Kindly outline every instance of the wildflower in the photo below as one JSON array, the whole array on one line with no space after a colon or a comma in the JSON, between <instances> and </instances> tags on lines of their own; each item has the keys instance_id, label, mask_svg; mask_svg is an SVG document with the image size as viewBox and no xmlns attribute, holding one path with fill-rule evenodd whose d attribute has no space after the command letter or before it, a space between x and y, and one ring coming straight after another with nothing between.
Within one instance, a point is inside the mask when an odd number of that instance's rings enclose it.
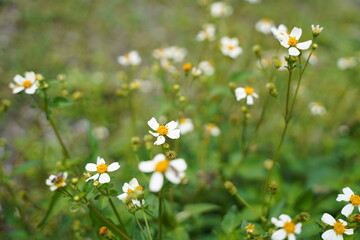
<instances>
[{"instance_id":1,"label":"wildflower","mask_svg":"<svg viewBox=\"0 0 360 240\"><path fill-rule=\"evenodd\" d=\"M297 235L301 233L302 224L298 223L296 224L289 216L285 214L280 214L279 219L272 217L271 221L275 226L280 228L272 234L271 239L274 240L282 240L286 238L286 237L290 240L294 240L296 239L295 235Z\"/></svg>"},{"instance_id":2,"label":"wildflower","mask_svg":"<svg viewBox=\"0 0 360 240\"><path fill-rule=\"evenodd\" d=\"M238 57L241 53L242 55L243 49L239 46L238 45L238 39L236 38L223 37L222 39L221 37L221 53L222 51L223 55L228 56L234 59Z\"/></svg>"},{"instance_id":3,"label":"wildflower","mask_svg":"<svg viewBox=\"0 0 360 240\"><path fill-rule=\"evenodd\" d=\"M198 77L202 75L202 71L198 68L197 67L193 67L191 73L193 77Z\"/></svg>"},{"instance_id":4,"label":"wildflower","mask_svg":"<svg viewBox=\"0 0 360 240\"><path fill-rule=\"evenodd\" d=\"M323 104L319 102L312 102L309 104L309 108L310 110L313 115L324 115L326 112L326 110Z\"/></svg>"},{"instance_id":5,"label":"wildflower","mask_svg":"<svg viewBox=\"0 0 360 240\"><path fill-rule=\"evenodd\" d=\"M10 83L9 87L12 89L14 95L24 90L25 93L28 94L34 94L36 90L38 87L38 81L36 78L36 74L33 72L26 72L25 75L25 77L21 77L23 76L17 74L13 79L15 83Z\"/></svg>"},{"instance_id":6,"label":"wildflower","mask_svg":"<svg viewBox=\"0 0 360 240\"><path fill-rule=\"evenodd\" d=\"M121 194L117 196L119 200L123 201L125 203L131 202L138 207L140 207L145 204L145 200L143 198L143 189L139 184L136 178L133 178L129 183L125 183L122 188L122 189L124 193Z\"/></svg>"},{"instance_id":7,"label":"wildflower","mask_svg":"<svg viewBox=\"0 0 360 240\"><path fill-rule=\"evenodd\" d=\"M171 73L172 73L176 72L176 68L173 63L174 62L167 60L169 59L162 59L160 62L161 67Z\"/></svg>"},{"instance_id":8,"label":"wildflower","mask_svg":"<svg viewBox=\"0 0 360 240\"><path fill-rule=\"evenodd\" d=\"M160 125L154 117L148 121L148 125L156 132L149 131L149 133L155 137L157 137L157 139L154 143L154 145L160 145L164 143L165 141L165 135L170 138L173 139L178 139L180 136L180 130L176 128L178 124L174 121L172 121L168 123L165 125Z\"/></svg>"},{"instance_id":9,"label":"wildflower","mask_svg":"<svg viewBox=\"0 0 360 240\"><path fill-rule=\"evenodd\" d=\"M186 72L189 72L192 68L192 64L188 62L189 63L185 63L183 66L183 70Z\"/></svg>"},{"instance_id":10,"label":"wildflower","mask_svg":"<svg viewBox=\"0 0 360 240\"><path fill-rule=\"evenodd\" d=\"M349 204L345 205L341 211L342 214L347 217L352 213L355 207L357 207L359 210L360 212L360 196L355 194L349 187L345 187L347 188L343 188L343 194L338 194L336 201L341 201L350 202Z\"/></svg>"},{"instance_id":11,"label":"wildflower","mask_svg":"<svg viewBox=\"0 0 360 240\"><path fill-rule=\"evenodd\" d=\"M349 235L353 235L354 232L353 229L348 229L346 228L347 222L341 219L337 220L337 221L329 214L328 213L324 213L321 219L323 222L329 225L333 226L333 229L330 229L324 232L321 237L322 237L323 240L332 240L334 239L339 240L343 240L343 234Z\"/></svg>"},{"instance_id":12,"label":"wildflower","mask_svg":"<svg viewBox=\"0 0 360 240\"><path fill-rule=\"evenodd\" d=\"M233 8L225 3L223 2L215 2L211 4L211 11L210 11L212 16L217 18L230 16L233 12Z\"/></svg>"},{"instance_id":13,"label":"wildflower","mask_svg":"<svg viewBox=\"0 0 360 240\"><path fill-rule=\"evenodd\" d=\"M124 66L138 66L140 64L142 60L140 56L137 51L131 51L128 53L118 57L118 63Z\"/></svg>"},{"instance_id":14,"label":"wildflower","mask_svg":"<svg viewBox=\"0 0 360 240\"><path fill-rule=\"evenodd\" d=\"M46 185L48 185L49 186L51 191L55 191L56 189L61 188L66 186L66 179L68 175L67 172L61 172L56 175L50 175L48 179L46 179Z\"/></svg>"},{"instance_id":15,"label":"wildflower","mask_svg":"<svg viewBox=\"0 0 360 240\"><path fill-rule=\"evenodd\" d=\"M299 49L302 50L306 50L311 46L312 42L312 40L309 40L305 42L300 42L299 44L299 40L302 34L302 29L300 28L294 27L289 35L287 34L282 35L279 39L280 43L283 47L288 48L289 55L293 56L297 56L301 54L300 53Z\"/></svg>"},{"instance_id":16,"label":"wildflower","mask_svg":"<svg viewBox=\"0 0 360 240\"><path fill-rule=\"evenodd\" d=\"M262 0L244 0L252 4L258 3Z\"/></svg>"},{"instance_id":17,"label":"wildflower","mask_svg":"<svg viewBox=\"0 0 360 240\"><path fill-rule=\"evenodd\" d=\"M166 59L170 61L177 62L182 62L187 54L187 50L185 48L181 48L176 46L170 46L172 47L162 48L158 48L153 51L153 56L155 59L162 60Z\"/></svg>"},{"instance_id":18,"label":"wildflower","mask_svg":"<svg viewBox=\"0 0 360 240\"><path fill-rule=\"evenodd\" d=\"M254 233L255 231L255 225L251 224L249 224L245 227L245 231L250 234Z\"/></svg>"},{"instance_id":19,"label":"wildflower","mask_svg":"<svg viewBox=\"0 0 360 240\"><path fill-rule=\"evenodd\" d=\"M110 133L109 129L104 126L99 126L94 128L94 135L100 140L102 140L106 138L110 135Z\"/></svg>"},{"instance_id":20,"label":"wildflower","mask_svg":"<svg viewBox=\"0 0 360 240\"><path fill-rule=\"evenodd\" d=\"M214 24L205 24L204 23L203 28L197 35L196 40L199 41L203 41L208 40L206 41L211 41L215 40L215 33L216 29Z\"/></svg>"},{"instance_id":21,"label":"wildflower","mask_svg":"<svg viewBox=\"0 0 360 240\"><path fill-rule=\"evenodd\" d=\"M219 128L214 124L213 123L209 123L205 125L205 131L211 135L215 137L219 136L221 132Z\"/></svg>"},{"instance_id":22,"label":"wildflower","mask_svg":"<svg viewBox=\"0 0 360 240\"><path fill-rule=\"evenodd\" d=\"M246 104L249 105L253 105L254 99L252 98L258 98L258 95L255 93L253 88L247 86L244 88L240 87L235 89L235 93L236 99L237 101L241 101L242 99L246 99Z\"/></svg>"},{"instance_id":23,"label":"wildflower","mask_svg":"<svg viewBox=\"0 0 360 240\"><path fill-rule=\"evenodd\" d=\"M149 172L154 172L151 177L149 185L149 190L153 192L159 192L163 185L164 180L164 176L171 182L178 185L185 176L185 170L187 169L187 165L184 159L180 158L169 161L164 154L157 154L153 160L145 161L140 162L138 166L140 171L148 173Z\"/></svg>"},{"instance_id":24,"label":"wildflower","mask_svg":"<svg viewBox=\"0 0 360 240\"><path fill-rule=\"evenodd\" d=\"M274 24L272 20L268 18L264 18L260 20L255 24L255 29L259 32L265 34L270 34L272 31L273 26L274 28Z\"/></svg>"},{"instance_id":25,"label":"wildflower","mask_svg":"<svg viewBox=\"0 0 360 240\"><path fill-rule=\"evenodd\" d=\"M110 163L112 164L108 165L106 164L104 159L100 157L97 158L97 162L96 164L92 163L87 163L87 165L85 167L86 170L92 172L97 172L96 174L86 179L86 181L99 179L99 183L101 183L101 184L110 182L110 176L106 173L115 171L120 168L120 166L118 162Z\"/></svg>"},{"instance_id":26,"label":"wildflower","mask_svg":"<svg viewBox=\"0 0 360 240\"><path fill-rule=\"evenodd\" d=\"M337 60L337 65L339 69L344 70L354 68L356 65L357 64L356 59L355 57L345 56L347 57L342 57Z\"/></svg>"},{"instance_id":27,"label":"wildflower","mask_svg":"<svg viewBox=\"0 0 360 240\"><path fill-rule=\"evenodd\" d=\"M189 118L180 118L178 122L178 124L180 131L181 134L185 134L190 132L194 130L194 126L191 119Z\"/></svg>"},{"instance_id":28,"label":"wildflower","mask_svg":"<svg viewBox=\"0 0 360 240\"><path fill-rule=\"evenodd\" d=\"M198 66L200 70L204 73L204 75L208 76L212 76L213 75L215 71L214 67L209 63L211 62L205 61L201 61Z\"/></svg>"},{"instance_id":29,"label":"wildflower","mask_svg":"<svg viewBox=\"0 0 360 240\"><path fill-rule=\"evenodd\" d=\"M279 40L281 39L281 37L288 34L288 30L286 26L282 24L281 24L277 27L279 28L273 27L272 26L271 30L275 38Z\"/></svg>"},{"instance_id":30,"label":"wildflower","mask_svg":"<svg viewBox=\"0 0 360 240\"><path fill-rule=\"evenodd\" d=\"M316 25L315 27L315 25L311 25L313 36L316 37L320 34L323 29L324 28L319 26L321 25Z\"/></svg>"}]
</instances>

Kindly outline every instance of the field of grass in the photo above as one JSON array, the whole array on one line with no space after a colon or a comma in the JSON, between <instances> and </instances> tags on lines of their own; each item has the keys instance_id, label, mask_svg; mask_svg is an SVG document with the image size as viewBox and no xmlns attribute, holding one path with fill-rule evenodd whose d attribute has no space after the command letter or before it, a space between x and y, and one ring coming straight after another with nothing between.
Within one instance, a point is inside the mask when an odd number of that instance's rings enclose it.
<instances>
[{"instance_id":1,"label":"field of grass","mask_svg":"<svg viewBox=\"0 0 360 240\"><path fill-rule=\"evenodd\" d=\"M360 2L356 0L306 0L300 1L264 0L254 3L244 0L229 0L223 1L232 9L227 16L217 17L210 13L214 1L206 0L106 0L50 1L32 0L0 0L0 239L121 239L156 240L214 239L331 240L324 232L330 229L340 238L344 233L344 240L360 240L360 195L360 106L359 101L360 91ZM312 44L298 56L290 56L289 52L271 32L261 32L256 28L262 18L265 31L267 24L286 25L291 38L294 26L303 30L299 42L312 40ZM158 128L152 129L147 122L154 117L162 126L175 120L181 127L184 118L192 120L192 128L187 132L165 136L165 144L155 145L156 137L150 135L149 130L164 135L172 131L168 126L164 133ZM110 183L87 180L92 174L88 163L96 163L98 157L105 158L108 170L111 163L118 162L121 167L110 173ZM24 90L14 95L14 77L32 71L36 73L36 93L27 95L27 84L22 83ZM233 53L236 45L222 46L223 37L236 38L242 50L238 56L226 56L223 50ZM129 67L118 63L119 55L129 62L129 51L137 51L142 61ZM215 27L214 37L204 41L197 39L198 34L208 22ZM346 230L354 229L352 234L342 229L341 221L335 228L327 223L325 213L347 222ZM166 160L151 167L143 165L159 154L166 154ZM160 190L154 189L161 184L152 177L154 171L161 175L165 172L164 184ZM137 179L142 188L123 189L123 184ZM54 192L45 184L50 175L57 175L51 184L60 184ZM207 74L199 64L205 60L215 72ZM281 214L289 215L293 220L275 224ZM324 28L317 37L311 26L318 24ZM342 209L347 203L356 208L346 215ZM246 101L254 91L258 95L253 104ZM354 192L339 200L347 186ZM239 88L244 88L246 99L239 99ZM116 197L126 191L129 197L122 201ZM142 200L146 203L137 205L131 200ZM287 234L278 237L280 228ZM301 222L301 231L294 230ZM58 174L66 172L67 178ZM67 184L62 186L62 176Z\"/></svg>"}]
</instances>

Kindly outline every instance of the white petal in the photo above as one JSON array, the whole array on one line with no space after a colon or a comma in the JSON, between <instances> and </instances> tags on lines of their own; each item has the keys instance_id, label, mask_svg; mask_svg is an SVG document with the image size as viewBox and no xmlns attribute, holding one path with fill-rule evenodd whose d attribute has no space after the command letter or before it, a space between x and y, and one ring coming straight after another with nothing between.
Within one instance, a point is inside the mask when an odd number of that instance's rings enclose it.
<instances>
[{"instance_id":1,"label":"white petal","mask_svg":"<svg viewBox=\"0 0 360 240\"><path fill-rule=\"evenodd\" d=\"M288 240L296 240L296 238L294 234L290 234L286 237L288 237Z\"/></svg>"},{"instance_id":2,"label":"white petal","mask_svg":"<svg viewBox=\"0 0 360 240\"><path fill-rule=\"evenodd\" d=\"M258 94L257 93L253 93L252 96L256 98L258 98Z\"/></svg>"},{"instance_id":3,"label":"white petal","mask_svg":"<svg viewBox=\"0 0 360 240\"><path fill-rule=\"evenodd\" d=\"M159 125L159 124L155 118L154 117L150 119L147 123L149 126L151 128L156 131L158 129Z\"/></svg>"},{"instance_id":4,"label":"white petal","mask_svg":"<svg viewBox=\"0 0 360 240\"><path fill-rule=\"evenodd\" d=\"M37 88L38 88L36 84L33 84L30 88L26 88L25 91L26 94L34 94L35 93Z\"/></svg>"},{"instance_id":5,"label":"white petal","mask_svg":"<svg viewBox=\"0 0 360 240\"><path fill-rule=\"evenodd\" d=\"M46 183L45 181L46 185L51 186L53 185L52 181L50 179L46 179Z\"/></svg>"},{"instance_id":6,"label":"white petal","mask_svg":"<svg viewBox=\"0 0 360 240\"><path fill-rule=\"evenodd\" d=\"M115 171L120 168L120 164L118 162L114 162L110 164L107 169L107 172L111 172Z\"/></svg>"},{"instance_id":7,"label":"white petal","mask_svg":"<svg viewBox=\"0 0 360 240\"><path fill-rule=\"evenodd\" d=\"M13 94L16 94L20 92L25 89L23 86L19 86L14 88L13 89Z\"/></svg>"},{"instance_id":8,"label":"white petal","mask_svg":"<svg viewBox=\"0 0 360 240\"><path fill-rule=\"evenodd\" d=\"M344 216L349 217L349 215L353 212L354 208L354 207L351 203L346 205L342 208L341 212Z\"/></svg>"},{"instance_id":9,"label":"white petal","mask_svg":"<svg viewBox=\"0 0 360 240\"><path fill-rule=\"evenodd\" d=\"M161 154L157 154L154 158L153 160L155 164L155 165L159 162L165 160L166 160L166 156L164 154L160 153Z\"/></svg>"},{"instance_id":10,"label":"white petal","mask_svg":"<svg viewBox=\"0 0 360 240\"><path fill-rule=\"evenodd\" d=\"M95 180L99 177L99 173L96 174L87 179L86 178L86 182L90 180Z\"/></svg>"},{"instance_id":11,"label":"white petal","mask_svg":"<svg viewBox=\"0 0 360 240\"><path fill-rule=\"evenodd\" d=\"M50 186L50 190L53 191L55 191L58 187L54 185L52 186Z\"/></svg>"},{"instance_id":12,"label":"white petal","mask_svg":"<svg viewBox=\"0 0 360 240\"><path fill-rule=\"evenodd\" d=\"M88 171L93 172L97 170L97 165L93 163L88 163L87 165L86 163L85 169Z\"/></svg>"},{"instance_id":13,"label":"white petal","mask_svg":"<svg viewBox=\"0 0 360 240\"><path fill-rule=\"evenodd\" d=\"M292 221L291 217L285 214L281 214L279 217L279 219L285 223L286 222L291 222Z\"/></svg>"},{"instance_id":14,"label":"white petal","mask_svg":"<svg viewBox=\"0 0 360 240\"><path fill-rule=\"evenodd\" d=\"M22 83L26 80L20 75L16 75L13 79L15 83L20 84L18 85L22 85Z\"/></svg>"},{"instance_id":15,"label":"white petal","mask_svg":"<svg viewBox=\"0 0 360 240\"><path fill-rule=\"evenodd\" d=\"M36 78L36 74L33 72L26 72L25 75L25 79L29 80L33 83L34 82Z\"/></svg>"},{"instance_id":16,"label":"white petal","mask_svg":"<svg viewBox=\"0 0 360 240\"><path fill-rule=\"evenodd\" d=\"M149 132L152 136L157 137L159 136L159 134L155 132L149 131Z\"/></svg>"},{"instance_id":17,"label":"white petal","mask_svg":"<svg viewBox=\"0 0 360 240\"><path fill-rule=\"evenodd\" d=\"M293 231L297 234L300 234L301 232L302 227L302 223L297 223L295 226L295 231Z\"/></svg>"},{"instance_id":18,"label":"white petal","mask_svg":"<svg viewBox=\"0 0 360 240\"><path fill-rule=\"evenodd\" d=\"M297 41L301 36L302 34L302 29L300 28L294 27L291 32L290 35L290 37L295 37Z\"/></svg>"},{"instance_id":19,"label":"white petal","mask_svg":"<svg viewBox=\"0 0 360 240\"><path fill-rule=\"evenodd\" d=\"M187 169L187 165L184 159L178 158L180 159L177 159L170 161L170 166L171 166L177 170L178 171L185 171Z\"/></svg>"},{"instance_id":20,"label":"white petal","mask_svg":"<svg viewBox=\"0 0 360 240\"><path fill-rule=\"evenodd\" d=\"M309 41L298 43L297 42L296 47L302 50L306 50L311 46L312 42L312 40L307 40Z\"/></svg>"},{"instance_id":21,"label":"white petal","mask_svg":"<svg viewBox=\"0 0 360 240\"><path fill-rule=\"evenodd\" d=\"M276 219L278 218L273 217L272 216L271 221L276 227L283 227L284 224L283 221Z\"/></svg>"},{"instance_id":22,"label":"white petal","mask_svg":"<svg viewBox=\"0 0 360 240\"><path fill-rule=\"evenodd\" d=\"M166 178L172 183L177 184L179 184L184 176L184 174L180 174L180 172L176 171L172 168L168 168L168 169L165 173Z\"/></svg>"},{"instance_id":23,"label":"white petal","mask_svg":"<svg viewBox=\"0 0 360 240\"><path fill-rule=\"evenodd\" d=\"M102 173L101 175L100 173L99 181L101 184L110 182L110 176L106 173Z\"/></svg>"},{"instance_id":24,"label":"white petal","mask_svg":"<svg viewBox=\"0 0 360 240\"><path fill-rule=\"evenodd\" d=\"M354 229L346 229L344 233L347 235L353 235L354 233Z\"/></svg>"},{"instance_id":25,"label":"white petal","mask_svg":"<svg viewBox=\"0 0 360 240\"><path fill-rule=\"evenodd\" d=\"M135 188L135 187L139 186L138 180L135 178L133 178L129 183L129 184L131 188Z\"/></svg>"},{"instance_id":26,"label":"white petal","mask_svg":"<svg viewBox=\"0 0 360 240\"><path fill-rule=\"evenodd\" d=\"M337 236L336 232L332 229L330 229L326 231L322 234L321 238L322 236L322 239L327 240L334 240L338 237L335 236Z\"/></svg>"},{"instance_id":27,"label":"white petal","mask_svg":"<svg viewBox=\"0 0 360 240\"><path fill-rule=\"evenodd\" d=\"M336 197L336 201L340 201L338 202L343 201L349 202L350 201L350 197L352 197L344 194L338 194L337 199Z\"/></svg>"},{"instance_id":28,"label":"white petal","mask_svg":"<svg viewBox=\"0 0 360 240\"><path fill-rule=\"evenodd\" d=\"M124 193L119 195L118 194L117 198L122 201L125 200L128 195L127 193Z\"/></svg>"},{"instance_id":29,"label":"white petal","mask_svg":"<svg viewBox=\"0 0 360 240\"><path fill-rule=\"evenodd\" d=\"M351 196L355 194L354 193L349 187L347 187L343 189L343 193L347 196L349 197L349 200Z\"/></svg>"},{"instance_id":30,"label":"white petal","mask_svg":"<svg viewBox=\"0 0 360 240\"><path fill-rule=\"evenodd\" d=\"M123 192L125 193L130 189L132 189L130 185L128 183L124 183L123 187L122 188Z\"/></svg>"},{"instance_id":31,"label":"white petal","mask_svg":"<svg viewBox=\"0 0 360 240\"><path fill-rule=\"evenodd\" d=\"M272 240L281 240L285 239L286 235L287 235L285 230L284 229L280 229L276 231L275 231L271 237Z\"/></svg>"},{"instance_id":32,"label":"white petal","mask_svg":"<svg viewBox=\"0 0 360 240\"><path fill-rule=\"evenodd\" d=\"M173 121L170 122L165 125L169 131L174 130L177 126L177 122Z\"/></svg>"},{"instance_id":33,"label":"white petal","mask_svg":"<svg viewBox=\"0 0 360 240\"><path fill-rule=\"evenodd\" d=\"M68 173L67 172L63 172L63 179L66 180L68 175Z\"/></svg>"},{"instance_id":34,"label":"white petal","mask_svg":"<svg viewBox=\"0 0 360 240\"><path fill-rule=\"evenodd\" d=\"M244 88L240 87L238 88L236 88L235 91L236 100L239 101L245 98L246 98L247 95Z\"/></svg>"},{"instance_id":35,"label":"white petal","mask_svg":"<svg viewBox=\"0 0 360 240\"><path fill-rule=\"evenodd\" d=\"M155 169L156 163L152 160L148 161L141 161L138 166L139 170L146 173L149 172L153 172Z\"/></svg>"},{"instance_id":36,"label":"white petal","mask_svg":"<svg viewBox=\"0 0 360 240\"><path fill-rule=\"evenodd\" d=\"M300 52L297 48L293 47L291 47L288 49L289 55L293 56L297 56L301 53Z\"/></svg>"},{"instance_id":37,"label":"white petal","mask_svg":"<svg viewBox=\"0 0 360 240\"><path fill-rule=\"evenodd\" d=\"M164 178L162 173L156 172L154 172L151 177L149 185L149 190L153 192L159 192L161 189L163 185Z\"/></svg>"},{"instance_id":38,"label":"white petal","mask_svg":"<svg viewBox=\"0 0 360 240\"><path fill-rule=\"evenodd\" d=\"M339 221L345 226L347 226L347 222L341 219L338 219L338 221Z\"/></svg>"},{"instance_id":39,"label":"white petal","mask_svg":"<svg viewBox=\"0 0 360 240\"><path fill-rule=\"evenodd\" d=\"M105 164L105 160L103 158L99 157L97 159L97 164L95 165Z\"/></svg>"},{"instance_id":40,"label":"white petal","mask_svg":"<svg viewBox=\"0 0 360 240\"><path fill-rule=\"evenodd\" d=\"M247 98L247 103L246 101L247 105L253 105L254 101L253 102L253 97L250 95L248 95Z\"/></svg>"},{"instance_id":41,"label":"white petal","mask_svg":"<svg viewBox=\"0 0 360 240\"><path fill-rule=\"evenodd\" d=\"M180 138L180 129L174 129L170 131L169 129L169 132L165 135L172 139L176 139Z\"/></svg>"},{"instance_id":42,"label":"white petal","mask_svg":"<svg viewBox=\"0 0 360 240\"><path fill-rule=\"evenodd\" d=\"M321 221L322 221L327 224L333 226L336 221L330 214L326 213L324 213L321 219Z\"/></svg>"},{"instance_id":43,"label":"white petal","mask_svg":"<svg viewBox=\"0 0 360 240\"><path fill-rule=\"evenodd\" d=\"M163 136L158 136L156 142L155 140L154 145L160 145L164 143L165 143L165 137Z\"/></svg>"}]
</instances>

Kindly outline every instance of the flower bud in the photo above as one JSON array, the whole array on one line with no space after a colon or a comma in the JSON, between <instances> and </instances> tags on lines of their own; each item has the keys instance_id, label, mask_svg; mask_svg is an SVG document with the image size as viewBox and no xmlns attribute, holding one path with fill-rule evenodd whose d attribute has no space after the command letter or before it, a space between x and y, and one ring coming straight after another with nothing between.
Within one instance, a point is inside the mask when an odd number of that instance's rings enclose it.
<instances>
[{"instance_id":1,"label":"flower bud","mask_svg":"<svg viewBox=\"0 0 360 240\"><path fill-rule=\"evenodd\" d=\"M180 85L176 84L174 84L173 87L172 87L175 92L178 92L180 89Z\"/></svg>"},{"instance_id":2,"label":"flower bud","mask_svg":"<svg viewBox=\"0 0 360 240\"><path fill-rule=\"evenodd\" d=\"M137 151L139 148L140 142L140 138L138 137L132 137L131 140L132 146L134 151Z\"/></svg>"},{"instance_id":3,"label":"flower bud","mask_svg":"<svg viewBox=\"0 0 360 240\"><path fill-rule=\"evenodd\" d=\"M312 31L314 38L315 38L320 34L323 29L324 28L319 26L321 25L317 25L315 26L316 25L311 25Z\"/></svg>"},{"instance_id":4,"label":"flower bud","mask_svg":"<svg viewBox=\"0 0 360 240\"><path fill-rule=\"evenodd\" d=\"M269 185L269 189L271 194L274 195L277 193L278 188L278 184L277 182L273 180Z\"/></svg>"},{"instance_id":5,"label":"flower bud","mask_svg":"<svg viewBox=\"0 0 360 240\"><path fill-rule=\"evenodd\" d=\"M234 92L236 88L237 87L235 83L231 82L228 84L228 86L232 93L233 92Z\"/></svg>"},{"instance_id":6,"label":"flower bud","mask_svg":"<svg viewBox=\"0 0 360 240\"><path fill-rule=\"evenodd\" d=\"M269 159L266 159L263 164L263 165L265 169L270 170L272 169L274 164L273 160Z\"/></svg>"},{"instance_id":7,"label":"flower bud","mask_svg":"<svg viewBox=\"0 0 360 240\"><path fill-rule=\"evenodd\" d=\"M72 177L72 181L71 179L72 184L77 184L78 180L77 176L76 178L75 176L73 179Z\"/></svg>"},{"instance_id":8,"label":"flower bud","mask_svg":"<svg viewBox=\"0 0 360 240\"><path fill-rule=\"evenodd\" d=\"M168 160L172 160L176 159L176 152L174 151L170 151L166 152L166 157Z\"/></svg>"},{"instance_id":9,"label":"flower bud","mask_svg":"<svg viewBox=\"0 0 360 240\"><path fill-rule=\"evenodd\" d=\"M183 103L187 102L187 98L184 96L180 96L179 98L179 102L182 103Z\"/></svg>"},{"instance_id":10,"label":"flower bud","mask_svg":"<svg viewBox=\"0 0 360 240\"><path fill-rule=\"evenodd\" d=\"M294 219L295 222L304 222L309 220L310 218L310 213L306 212L302 212L298 214Z\"/></svg>"},{"instance_id":11,"label":"flower bud","mask_svg":"<svg viewBox=\"0 0 360 240\"><path fill-rule=\"evenodd\" d=\"M224 185L224 187L228 190L231 195L236 195L237 193L237 189L235 185L231 182L230 181L226 181Z\"/></svg>"},{"instance_id":12,"label":"flower bud","mask_svg":"<svg viewBox=\"0 0 360 240\"><path fill-rule=\"evenodd\" d=\"M318 44L314 43L313 45L312 43L312 49L315 50L318 48Z\"/></svg>"},{"instance_id":13,"label":"flower bud","mask_svg":"<svg viewBox=\"0 0 360 240\"><path fill-rule=\"evenodd\" d=\"M101 184L97 181L94 181L93 186L96 187L100 185Z\"/></svg>"},{"instance_id":14,"label":"flower bud","mask_svg":"<svg viewBox=\"0 0 360 240\"><path fill-rule=\"evenodd\" d=\"M262 52L261 46L259 45L254 45L252 49L255 55L259 58L261 58Z\"/></svg>"},{"instance_id":15,"label":"flower bud","mask_svg":"<svg viewBox=\"0 0 360 240\"><path fill-rule=\"evenodd\" d=\"M183 69L185 72L189 72L192 68L192 64L188 62L183 65Z\"/></svg>"},{"instance_id":16,"label":"flower bud","mask_svg":"<svg viewBox=\"0 0 360 240\"><path fill-rule=\"evenodd\" d=\"M276 57L273 59L273 64L274 68L279 69L282 65L282 63L280 59Z\"/></svg>"}]
</instances>

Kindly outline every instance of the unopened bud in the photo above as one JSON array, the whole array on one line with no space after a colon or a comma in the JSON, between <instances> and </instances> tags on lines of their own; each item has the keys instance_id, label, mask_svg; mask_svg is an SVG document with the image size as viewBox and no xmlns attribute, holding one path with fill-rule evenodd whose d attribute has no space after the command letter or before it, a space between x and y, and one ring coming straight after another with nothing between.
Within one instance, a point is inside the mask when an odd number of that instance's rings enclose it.
<instances>
[{"instance_id":1,"label":"unopened bud","mask_svg":"<svg viewBox=\"0 0 360 240\"><path fill-rule=\"evenodd\" d=\"M252 49L255 55L260 58L261 56L262 49L260 45L254 45Z\"/></svg>"},{"instance_id":2,"label":"unopened bud","mask_svg":"<svg viewBox=\"0 0 360 240\"><path fill-rule=\"evenodd\" d=\"M72 184L77 184L78 180L77 176L76 178L75 176L73 179L72 177L72 181L71 179Z\"/></svg>"},{"instance_id":3,"label":"unopened bud","mask_svg":"<svg viewBox=\"0 0 360 240\"><path fill-rule=\"evenodd\" d=\"M318 44L314 43L313 45L312 43L312 49L315 50L318 48Z\"/></svg>"},{"instance_id":4,"label":"unopened bud","mask_svg":"<svg viewBox=\"0 0 360 240\"><path fill-rule=\"evenodd\" d=\"M276 58L274 58L273 63L274 68L279 69L282 65L282 63L280 59Z\"/></svg>"},{"instance_id":5,"label":"unopened bud","mask_svg":"<svg viewBox=\"0 0 360 240\"><path fill-rule=\"evenodd\" d=\"M228 190L231 195L236 195L237 193L237 189L235 185L231 182L230 181L226 181L224 185L224 187Z\"/></svg>"},{"instance_id":6,"label":"unopened bud","mask_svg":"<svg viewBox=\"0 0 360 240\"><path fill-rule=\"evenodd\" d=\"M266 159L263 164L265 169L270 170L272 169L274 164L273 160L269 159Z\"/></svg>"},{"instance_id":7,"label":"unopened bud","mask_svg":"<svg viewBox=\"0 0 360 240\"><path fill-rule=\"evenodd\" d=\"M101 184L97 181L94 181L93 186L96 187L100 185Z\"/></svg>"},{"instance_id":8,"label":"unopened bud","mask_svg":"<svg viewBox=\"0 0 360 240\"><path fill-rule=\"evenodd\" d=\"M139 148L140 142L140 138L138 137L132 137L131 140L132 146L134 151L137 151Z\"/></svg>"},{"instance_id":9,"label":"unopened bud","mask_svg":"<svg viewBox=\"0 0 360 240\"><path fill-rule=\"evenodd\" d=\"M79 201L80 199L81 198L77 195L76 196L75 195L73 199L75 200L73 201Z\"/></svg>"},{"instance_id":10,"label":"unopened bud","mask_svg":"<svg viewBox=\"0 0 360 240\"><path fill-rule=\"evenodd\" d=\"M174 151L168 151L166 154L166 158L169 160L173 160L176 159L176 152Z\"/></svg>"},{"instance_id":11,"label":"unopened bud","mask_svg":"<svg viewBox=\"0 0 360 240\"><path fill-rule=\"evenodd\" d=\"M242 106L241 109L242 112L246 113L248 110L247 106Z\"/></svg>"},{"instance_id":12,"label":"unopened bud","mask_svg":"<svg viewBox=\"0 0 360 240\"><path fill-rule=\"evenodd\" d=\"M304 222L310 220L310 213L306 212L302 212L298 214L294 219L295 222Z\"/></svg>"},{"instance_id":13,"label":"unopened bud","mask_svg":"<svg viewBox=\"0 0 360 240\"><path fill-rule=\"evenodd\" d=\"M40 74L36 74L35 77L35 79L39 81L43 81L44 79L44 77Z\"/></svg>"},{"instance_id":14,"label":"unopened bud","mask_svg":"<svg viewBox=\"0 0 360 240\"><path fill-rule=\"evenodd\" d=\"M164 143L163 146L163 147L165 150L169 150L170 149L170 145L168 143Z\"/></svg>"},{"instance_id":15,"label":"unopened bud","mask_svg":"<svg viewBox=\"0 0 360 240\"><path fill-rule=\"evenodd\" d=\"M72 95L72 100L74 101L78 100L84 96L83 92L79 91L75 91Z\"/></svg>"},{"instance_id":16,"label":"unopened bud","mask_svg":"<svg viewBox=\"0 0 360 240\"><path fill-rule=\"evenodd\" d=\"M66 75L64 74L58 74L57 77L58 80L61 81L65 81L66 77Z\"/></svg>"},{"instance_id":17,"label":"unopened bud","mask_svg":"<svg viewBox=\"0 0 360 240\"><path fill-rule=\"evenodd\" d=\"M269 189L271 194L274 195L277 193L278 187L278 183L276 181L272 181L269 185Z\"/></svg>"},{"instance_id":18,"label":"unopened bud","mask_svg":"<svg viewBox=\"0 0 360 240\"><path fill-rule=\"evenodd\" d=\"M187 102L187 98L183 96L180 96L179 98L179 102L182 103L183 103Z\"/></svg>"},{"instance_id":19,"label":"unopened bud","mask_svg":"<svg viewBox=\"0 0 360 240\"><path fill-rule=\"evenodd\" d=\"M180 87L180 85L176 84L173 85L173 89L175 92L179 91Z\"/></svg>"},{"instance_id":20,"label":"unopened bud","mask_svg":"<svg viewBox=\"0 0 360 240\"><path fill-rule=\"evenodd\" d=\"M234 92L237 87L235 83L231 82L228 84L228 86L232 93L233 92Z\"/></svg>"}]
</instances>

